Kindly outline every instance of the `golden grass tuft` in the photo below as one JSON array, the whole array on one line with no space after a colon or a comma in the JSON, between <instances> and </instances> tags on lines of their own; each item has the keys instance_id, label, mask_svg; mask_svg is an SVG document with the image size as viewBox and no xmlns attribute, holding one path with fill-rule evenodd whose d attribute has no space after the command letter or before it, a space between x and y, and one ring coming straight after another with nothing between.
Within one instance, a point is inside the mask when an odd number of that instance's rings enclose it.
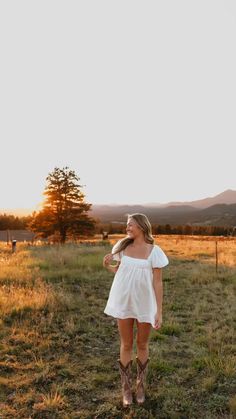
<instances>
[{"instance_id":1,"label":"golden grass tuft","mask_svg":"<svg viewBox=\"0 0 236 419\"><path fill-rule=\"evenodd\" d=\"M60 388L54 388L56 389L52 389L49 393L45 393L40 395L39 396L40 401L36 402L33 406L33 410L39 412L45 412L56 413L67 405L66 401L66 397L61 394L61 392Z\"/></svg>"}]
</instances>

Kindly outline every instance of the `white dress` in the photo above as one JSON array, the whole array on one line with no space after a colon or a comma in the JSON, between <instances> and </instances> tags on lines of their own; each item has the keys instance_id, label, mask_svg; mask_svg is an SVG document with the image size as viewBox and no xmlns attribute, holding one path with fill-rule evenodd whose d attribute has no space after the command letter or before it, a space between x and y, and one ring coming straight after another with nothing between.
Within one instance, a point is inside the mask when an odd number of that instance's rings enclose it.
<instances>
[{"instance_id":1,"label":"white dress","mask_svg":"<svg viewBox=\"0 0 236 419\"><path fill-rule=\"evenodd\" d=\"M153 283L153 273L152 268L162 268L169 264L169 260L163 250L158 245L154 245L148 258L144 259L136 258L124 255L122 251L114 255L113 259L120 262L119 267L115 274L107 302L104 312L106 314L119 319L132 318L138 319L139 322L146 322L151 323L154 328L155 322L155 317L157 310L157 303ZM114 253L120 241L120 239L113 247L111 253Z\"/></svg>"}]
</instances>

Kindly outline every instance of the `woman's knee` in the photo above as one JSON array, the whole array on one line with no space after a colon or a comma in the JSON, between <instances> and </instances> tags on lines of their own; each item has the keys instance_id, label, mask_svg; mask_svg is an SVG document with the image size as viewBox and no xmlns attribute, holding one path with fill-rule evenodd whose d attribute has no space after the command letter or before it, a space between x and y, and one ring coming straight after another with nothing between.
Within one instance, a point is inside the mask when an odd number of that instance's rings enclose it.
<instances>
[{"instance_id":1,"label":"woman's knee","mask_svg":"<svg viewBox=\"0 0 236 419\"><path fill-rule=\"evenodd\" d=\"M133 346L133 341L126 341L124 342L125 341L121 342L121 345L122 349L127 351L132 350Z\"/></svg>"},{"instance_id":2,"label":"woman's knee","mask_svg":"<svg viewBox=\"0 0 236 419\"><path fill-rule=\"evenodd\" d=\"M141 341L137 339L137 348L140 350L147 350L148 348L148 341Z\"/></svg>"}]
</instances>

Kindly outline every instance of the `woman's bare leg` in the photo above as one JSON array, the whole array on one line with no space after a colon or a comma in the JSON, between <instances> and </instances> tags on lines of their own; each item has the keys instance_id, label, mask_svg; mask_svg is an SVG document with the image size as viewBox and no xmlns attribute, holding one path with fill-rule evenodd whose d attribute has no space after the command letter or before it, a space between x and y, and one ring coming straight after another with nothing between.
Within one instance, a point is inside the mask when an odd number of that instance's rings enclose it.
<instances>
[{"instance_id":1,"label":"woman's bare leg","mask_svg":"<svg viewBox=\"0 0 236 419\"><path fill-rule=\"evenodd\" d=\"M137 328L137 335L136 339L137 345L137 355L141 362L144 363L147 359L149 355L149 340L151 329L151 323L145 323L147 322L140 323L136 318Z\"/></svg>"},{"instance_id":2,"label":"woman's bare leg","mask_svg":"<svg viewBox=\"0 0 236 419\"><path fill-rule=\"evenodd\" d=\"M120 336L120 360L125 367L132 358L133 340L133 330L134 320L133 318L129 318L127 319L117 319L118 328Z\"/></svg>"}]
</instances>

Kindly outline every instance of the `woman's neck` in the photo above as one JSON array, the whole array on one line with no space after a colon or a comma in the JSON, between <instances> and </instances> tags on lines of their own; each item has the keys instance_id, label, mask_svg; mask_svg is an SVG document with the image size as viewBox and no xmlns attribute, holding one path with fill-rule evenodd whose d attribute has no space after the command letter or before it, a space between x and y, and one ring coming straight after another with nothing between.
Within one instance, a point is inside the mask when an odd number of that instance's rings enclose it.
<instances>
[{"instance_id":1,"label":"woman's neck","mask_svg":"<svg viewBox=\"0 0 236 419\"><path fill-rule=\"evenodd\" d=\"M146 243L143 237L138 237L133 240L133 244L134 246L138 246L142 245Z\"/></svg>"}]
</instances>

